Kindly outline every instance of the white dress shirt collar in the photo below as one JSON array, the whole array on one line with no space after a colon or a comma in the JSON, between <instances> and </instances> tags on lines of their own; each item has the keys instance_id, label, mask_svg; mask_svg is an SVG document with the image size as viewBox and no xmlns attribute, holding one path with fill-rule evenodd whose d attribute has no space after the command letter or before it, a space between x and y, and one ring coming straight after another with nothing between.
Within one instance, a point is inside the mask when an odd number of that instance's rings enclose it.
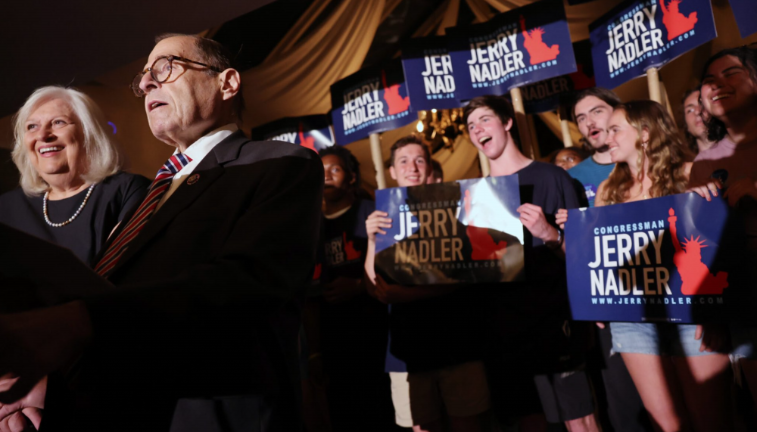
<instances>
[{"instance_id":1,"label":"white dress shirt collar","mask_svg":"<svg viewBox=\"0 0 757 432\"><path fill-rule=\"evenodd\" d=\"M183 168L180 172L175 175L169 188L159 202L155 211L157 212L181 184L185 178L192 174L194 170L199 164L212 150L215 146L234 133L239 130L236 124L229 124L214 130L205 135L189 146L183 154L193 160ZM174 154L180 153L177 148Z\"/></svg>"}]
</instances>

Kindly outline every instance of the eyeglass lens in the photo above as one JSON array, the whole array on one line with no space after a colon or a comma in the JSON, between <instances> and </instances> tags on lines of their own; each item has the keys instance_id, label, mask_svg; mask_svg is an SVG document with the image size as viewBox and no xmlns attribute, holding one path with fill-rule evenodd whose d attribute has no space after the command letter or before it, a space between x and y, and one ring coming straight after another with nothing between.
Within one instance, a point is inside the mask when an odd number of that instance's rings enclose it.
<instances>
[{"instance_id":1,"label":"eyeglass lens","mask_svg":"<svg viewBox=\"0 0 757 432\"><path fill-rule=\"evenodd\" d=\"M159 83L162 83L169 79L172 69L172 62L170 58L158 58L150 68L150 72L154 80ZM131 86L136 96L140 97L144 95L144 92L140 89L140 84L144 75L144 72L138 74L135 76Z\"/></svg>"}]
</instances>

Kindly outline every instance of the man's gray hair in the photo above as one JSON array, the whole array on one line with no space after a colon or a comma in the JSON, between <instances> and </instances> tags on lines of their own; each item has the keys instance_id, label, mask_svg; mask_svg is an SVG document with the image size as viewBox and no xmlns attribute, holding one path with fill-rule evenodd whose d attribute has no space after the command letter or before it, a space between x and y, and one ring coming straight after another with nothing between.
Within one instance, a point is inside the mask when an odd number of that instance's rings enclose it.
<instances>
[{"instance_id":1,"label":"man's gray hair","mask_svg":"<svg viewBox=\"0 0 757 432\"><path fill-rule=\"evenodd\" d=\"M59 86L47 86L38 89L27 99L25 103L13 118L14 130L14 147L12 153L13 160L20 172L20 185L24 192L30 196L42 194L50 188L38 173L29 159L28 150L25 144L26 122L33 112L42 105L52 100L59 99L65 101L71 108L78 121L76 127L80 127L84 135L83 150L86 156L88 169L85 173L80 173L80 177L87 183L97 183L118 172L122 165L122 157L110 132L109 126L101 110L90 97L79 91Z\"/></svg>"},{"instance_id":2,"label":"man's gray hair","mask_svg":"<svg viewBox=\"0 0 757 432\"><path fill-rule=\"evenodd\" d=\"M191 34L171 33L166 33L158 36L154 39L156 44L166 39L176 37L185 37L190 38L194 41L196 50L200 58L191 60L199 61L208 65L220 71L228 69L233 69L238 70L230 52L225 46L215 40ZM241 124L242 114L245 108L242 83L240 83L240 88L233 101L232 113ZM211 75L217 73L209 69L204 72Z\"/></svg>"}]
</instances>

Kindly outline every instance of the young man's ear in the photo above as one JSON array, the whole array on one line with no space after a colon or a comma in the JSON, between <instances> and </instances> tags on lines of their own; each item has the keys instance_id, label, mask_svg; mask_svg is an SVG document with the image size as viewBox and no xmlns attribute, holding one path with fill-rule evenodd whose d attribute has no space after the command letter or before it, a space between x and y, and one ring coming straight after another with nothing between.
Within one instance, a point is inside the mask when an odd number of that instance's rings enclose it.
<instances>
[{"instance_id":1,"label":"young man's ear","mask_svg":"<svg viewBox=\"0 0 757 432\"><path fill-rule=\"evenodd\" d=\"M511 129L513 125L513 118L509 119L505 125L505 130L509 132Z\"/></svg>"},{"instance_id":2,"label":"young man's ear","mask_svg":"<svg viewBox=\"0 0 757 432\"><path fill-rule=\"evenodd\" d=\"M223 96L223 100L229 100L236 96L241 88L241 76L237 70L229 68L219 73L218 77L220 82L220 89Z\"/></svg>"},{"instance_id":3,"label":"young man's ear","mask_svg":"<svg viewBox=\"0 0 757 432\"><path fill-rule=\"evenodd\" d=\"M396 171L394 167L395 166L391 166L389 170L391 175L392 179L396 181L397 179Z\"/></svg>"}]
</instances>

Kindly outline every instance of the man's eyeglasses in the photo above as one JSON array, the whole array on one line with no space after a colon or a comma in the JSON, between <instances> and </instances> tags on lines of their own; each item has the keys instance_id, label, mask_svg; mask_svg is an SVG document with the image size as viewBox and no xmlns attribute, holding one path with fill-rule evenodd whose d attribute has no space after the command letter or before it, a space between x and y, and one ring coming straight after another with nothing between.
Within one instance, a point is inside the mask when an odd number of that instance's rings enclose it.
<instances>
[{"instance_id":1,"label":"man's eyeglasses","mask_svg":"<svg viewBox=\"0 0 757 432\"><path fill-rule=\"evenodd\" d=\"M140 87L141 81L145 73L150 72L152 79L158 83L164 83L170 78L173 68L173 62L177 60L206 67L211 70L217 73L221 73L221 70L209 65L178 56L170 55L171 56L160 57L156 59L150 67L139 73L134 77L130 86L136 97L142 97L146 94Z\"/></svg>"}]
</instances>

